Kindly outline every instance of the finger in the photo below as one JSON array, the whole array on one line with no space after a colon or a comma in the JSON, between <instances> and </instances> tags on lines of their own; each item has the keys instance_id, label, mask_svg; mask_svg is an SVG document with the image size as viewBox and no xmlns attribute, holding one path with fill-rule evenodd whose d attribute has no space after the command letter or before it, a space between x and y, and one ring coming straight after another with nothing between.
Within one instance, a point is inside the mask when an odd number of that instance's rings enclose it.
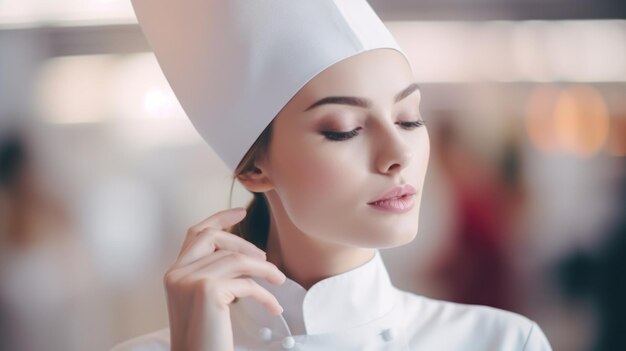
<instances>
[{"instance_id":1,"label":"finger","mask_svg":"<svg viewBox=\"0 0 626 351\"><path fill-rule=\"evenodd\" d=\"M229 290L236 298L251 297L266 307L271 314L276 315L280 315L284 310L274 295L262 287L251 278L241 278L239 279L235 279L225 282L225 288Z\"/></svg>"},{"instance_id":2,"label":"finger","mask_svg":"<svg viewBox=\"0 0 626 351\"><path fill-rule=\"evenodd\" d=\"M204 269L214 262L224 257L234 254L234 252L226 250L219 250L210 255L204 256L186 265L175 267L170 270L173 275L178 278L179 277L181 278L185 276Z\"/></svg>"},{"instance_id":3,"label":"finger","mask_svg":"<svg viewBox=\"0 0 626 351\"><path fill-rule=\"evenodd\" d=\"M266 256L264 251L258 248L253 244L237 235L212 228L207 228L202 231L189 243L188 247L181 252L177 259L177 265L185 265L197 260L204 256L209 255L218 250L225 250L237 252L255 257L259 259L265 260Z\"/></svg>"},{"instance_id":4,"label":"finger","mask_svg":"<svg viewBox=\"0 0 626 351\"><path fill-rule=\"evenodd\" d=\"M233 225L241 221L246 216L247 212L245 208L241 207L226 209L213 214L207 218L189 228L183 244L181 246L181 251L183 251L188 245L191 240L193 240L198 233L208 227L219 229L224 229Z\"/></svg>"},{"instance_id":5,"label":"finger","mask_svg":"<svg viewBox=\"0 0 626 351\"><path fill-rule=\"evenodd\" d=\"M286 278L285 274L278 269L273 263L266 261L261 261L239 253L233 253L216 260L210 264L211 275L220 279L232 279L246 275L249 276L255 276L263 278L275 284L283 284Z\"/></svg>"},{"instance_id":6,"label":"finger","mask_svg":"<svg viewBox=\"0 0 626 351\"><path fill-rule=\"evenodd\" d=\"M191 231L198 232L207 227L211 227L219 229L223 229L231 226L237 223L243 219L247 213L246 209L242 207L237 207L223 210L216 213L196 224L191 227Z\"/></svg>"}]
</instances>

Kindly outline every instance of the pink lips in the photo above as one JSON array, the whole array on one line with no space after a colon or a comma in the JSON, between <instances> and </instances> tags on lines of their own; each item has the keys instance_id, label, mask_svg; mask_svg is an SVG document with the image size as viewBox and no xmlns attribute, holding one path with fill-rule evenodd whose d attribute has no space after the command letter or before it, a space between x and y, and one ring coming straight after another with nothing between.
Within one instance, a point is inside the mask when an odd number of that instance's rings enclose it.
<instances>
[{"instance_id":1,"label":"pink lips","mask_svg":"<svg viewBox=\"0 0 626 351\"><path fill-rule=\"evenodd\" d=\"M396 186L376 200L368 203L371 206L376 209L393 212L404 212L410 210L414 205L414 196L416 192L415 188L409 184L405 184L402 186Z\"/></svg>"}]
</instances>

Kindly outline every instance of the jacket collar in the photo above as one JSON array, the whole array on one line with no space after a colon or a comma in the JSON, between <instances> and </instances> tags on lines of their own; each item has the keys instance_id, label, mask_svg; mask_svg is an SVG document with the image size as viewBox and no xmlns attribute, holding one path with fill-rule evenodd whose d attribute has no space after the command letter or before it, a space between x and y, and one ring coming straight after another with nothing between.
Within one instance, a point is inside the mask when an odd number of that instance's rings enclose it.
<instances>
[{"instance_id":1,"label":"jacket collar","mask_svg":"<svg viewBox=\"0 0 626 351\"><path fill-rule=\"evenodd\" d=\"M284 309L283 315L276 317L271 316L267 310L257 302L242 298L240 306L251 319L261 324L288 335L333 333L350 329L371 322L384 316L390 312L394 306L396 299L396 289L391 283L388 273L378 250L375 250L375 255L370 261L349 271L321 280L312 286L308 291L296 282L288 278L283 284L279 286L272 284L261 278L253 277L256 282L273 294Z\"/></svg>"}]
</instances>

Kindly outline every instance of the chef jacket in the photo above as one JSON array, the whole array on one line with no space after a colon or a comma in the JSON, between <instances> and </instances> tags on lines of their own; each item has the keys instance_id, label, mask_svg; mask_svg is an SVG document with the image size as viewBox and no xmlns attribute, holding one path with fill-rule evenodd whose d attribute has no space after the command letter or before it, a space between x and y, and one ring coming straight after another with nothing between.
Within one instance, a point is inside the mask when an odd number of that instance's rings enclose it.
<instances>
[{"instance_id":1,"label":"chef jacket","mask_svg":"<svg viewBox=\"0 0 626 351\"><path fill-rule=\"evenodd\" d=\"M373 258L366 263L351 270L319 281L308 290L289 278L281 285L274 285L261 278L252 278L275 296L285 311L279 316L272 316L263 305L247 296L230 305L230 309L235 351L287 350L318 351L340 350L403 351L415 350L433 351L552 351L551 347L545 335L535 322L519 314L486 306L461 304L433 299L398 289L392 284L378 249ZM111 351L170 351L169 327L128 340L114 347Z\"/></svg>"}]
</instances>

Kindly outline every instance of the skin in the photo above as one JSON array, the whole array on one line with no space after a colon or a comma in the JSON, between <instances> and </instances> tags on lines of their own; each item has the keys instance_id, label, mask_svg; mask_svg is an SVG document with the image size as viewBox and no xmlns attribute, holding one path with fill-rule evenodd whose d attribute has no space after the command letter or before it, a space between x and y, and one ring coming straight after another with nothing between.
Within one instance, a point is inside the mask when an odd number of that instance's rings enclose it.
<instances>
[{"instance_id":1,"label":"skin","mask_svg":"<svg viewBox=\"0 0 626 351\"><path fill-rule=\"evenodd\" d=\"M375 248L387 248L403 245L413 240L418 230L418 217L422 192L429 156L429 138L425 126L408 129L397 123L422 119L419 112L420 92L416 91L394 104L394 96L414 82L411 68L401 53L391 49L377 49L354 56L335 64L322 72L303 87L276 117L268 157L257 164L260 172L239 180L248 190L266 193L272 213L267 251L268 259L289 277L307 289L320 280L352 269L365 263L373 257ZM403 183L414 185L417 192L413 209L406 213L394 214L372 209L367 203L374 200L394 186ZM371 99L371 107L367 108L336 104L326 104L307 110L310 105L326 96L353 96ZM344 141L331 141L319 132L326 131L349 131L362 127L357 136Z\"/></svg>"},{"instance_id":2,"label":"skin","mask_svg":"<svg viewBox=\"0 0 626 351\"><path fill-rule=\"evenodd\" d=\"M308 82L284 107L276 118L267 157L256 164L258 170L241 176L239 180L249 191L265 193L270 204L271 214L267 254L242 238L223 230L243 220L247 212L241 208L223 210L190 227L176 260L164 275L170 330L171 351L234 350L229 307L235 299L249 296L265 306L273 314L277 315L283 312L276 298L249 277L261 277L274 284L283 284L287 276L307 289L320 280L356 268L373 258L376 249L400 246L412 241L417 234L420 203L429 156L429 138L425 127L407 127L406 122L421 120L419 113L419 91L415 91L394 104L394 97L414 82L410 67L401 53L391 49L377 49L356 55L332 65ZM367 205L395 186L404 183L412 184L416 191L414 208L402 214L379 211ZM372 105L366 108L336 104L325 104L308 110L313 103L329 96L352 96L370 99ZM331 141L323 132L346 132L358 128L358 135L343 141Z\"/></svg>"}]
</instances>

